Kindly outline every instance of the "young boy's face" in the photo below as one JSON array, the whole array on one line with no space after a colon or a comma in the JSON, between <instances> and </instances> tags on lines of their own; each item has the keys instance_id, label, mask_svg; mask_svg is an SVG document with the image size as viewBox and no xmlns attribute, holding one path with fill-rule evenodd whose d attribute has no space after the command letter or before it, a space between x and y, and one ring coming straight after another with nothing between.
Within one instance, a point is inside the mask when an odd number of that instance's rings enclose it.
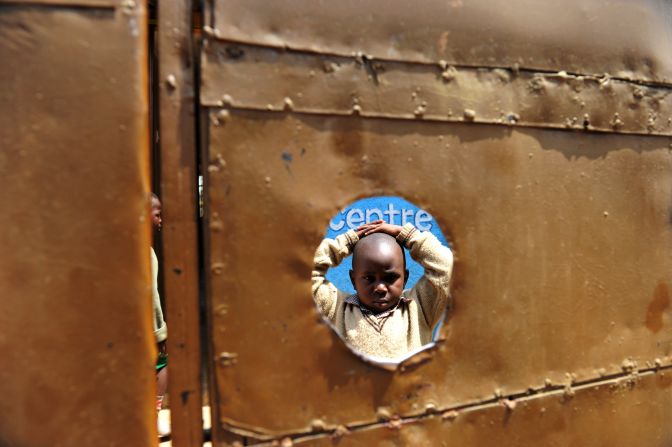
<instances>
[{"instance_id":1,"label":"young boy's face","mask_svg":"<svg viewBox=\"0 0 672 447\"><path fill-rule=\"evenodd\" d=\"M162 226L161 209L161 201L156 198L152 196L152 202L151 213L152 223L155 230L160 230Z\"/></svg>"},{"instance_id":2,"label":"young boy's face","mask_svg":"<svg viewBox=\"0 0 672 447\"><path fill-rule=\"evenodd\" d=\"M388 235L377 233L368 236L359 241L355 247L355 251L353 255L353 268L350 272L350 277L361 303L375 314L393 308L399 301L409 273L405 269L403 249L396 243L394 238Z\"/></svg>"}]
</instances>

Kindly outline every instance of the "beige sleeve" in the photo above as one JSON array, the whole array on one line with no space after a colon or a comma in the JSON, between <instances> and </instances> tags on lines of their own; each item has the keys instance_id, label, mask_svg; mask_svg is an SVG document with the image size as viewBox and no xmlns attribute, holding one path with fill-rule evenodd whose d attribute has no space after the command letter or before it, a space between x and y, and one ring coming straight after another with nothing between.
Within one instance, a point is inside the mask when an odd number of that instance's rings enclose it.
<instances>
[{"instance_id":1,"label":"beige sleeve","mask_svg":"<svg viewBox=\"0 0 672 447\"><path fill-rule=\"evenodd\" d=\"M410 252L410 256L424 268L424 274L411 290L410 295L417 297L419 303L429 327L433 327L441 317L447 304L449 295L449 285L452 273L453 263L453 256L451 250L445 246L430 232L420 232L411 224L406 224L397 238Z\"/></svg>"},{"instance_id":2,"label":"beige sleeve","mask_svg":"<svg viewBox=\"0 0 672 447\"><path fill-rule=\"evenodd\" d=\"M158 289L158 259L152 247L151 249L151 263L152 285L153 314L154 332L155 338L157 343L161 342L167 339L167 326L164 320Z\"/></svg>"},{"instance_id":3,"label":"beige sleeve","mask_svg":"<svg viewBox=\"0 0 672 447\"><path fill-rule=\"evenodd\" d=\"M313 298L320 312L328 319L333 322L335 320L337 307L339 298L343 299L347 294L339 290L333 284L327 280L325 276L329 268L335 267L341 263L344 258L350 255L354 246L359 239L357 235L353 230L349 231L336 237L336 239L324 239L317 248L314 258L314 268L312 272L312 290Z\"/></svg>"}]
</instances>

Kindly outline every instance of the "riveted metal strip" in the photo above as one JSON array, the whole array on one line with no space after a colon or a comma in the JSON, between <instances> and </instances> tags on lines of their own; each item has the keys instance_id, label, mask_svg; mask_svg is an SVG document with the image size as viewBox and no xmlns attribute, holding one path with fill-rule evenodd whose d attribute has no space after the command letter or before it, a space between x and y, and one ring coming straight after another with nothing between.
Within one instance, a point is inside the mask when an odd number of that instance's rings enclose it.
<instances>
[{"instance_id":1,"label":"riveted metal strip","mask_svg":"<svg viewBox=\"0 0 672 447\"><path fill-rule=\"evenodd\" d=\"M203 54L203 87L201 98L203 105L274 111L287 110L304 113L344 115L411 120L480 123L631 134L672 135L672 90L666 87L647 86L608 77L576 76L564 72L548 73L495 69L455 67L448 65L422 65L373 60L362 57L337 57L210 41Z\"/></svg>"},{"instance_id":2,"label":"riveted metal strip","mask_svg":"<svg viewBox=\"0 0 672 447\"><path fill-rule=\"evenodd\" d=\"M436 412L409 419L392 418L372 425L350 429L344 427L326 435L316 435L292 439L288 437L283 439L284 445L332 446L335 438L341 446L363 446L381 444L425 446L443 445L440 440L450 439L452 445L471 447L490 445L509 447L525 445L572 445L579 440L582 446L594 447L606 445L642 445L664 447L672 443L672 430L667 422L672 415L670 392L672 381L669 371L656 374L648 373L605 381L587 387L567 388L539 395L481 405L456 411ZM604 424L606 414L610 423Z\"/></svg>"},{"instance_id":3,"label":"riveted metal strip","mask_svg":"<svg viewBox=\"0 0 672 447\"><path fill-rule=\"evenodd\" d=\"M570 375L565 382L554 384L549 382L538 388L531 388L523 392L511 394L498 394L482 400L462 403L444 408L429 405L416 413L403 416L382 410L370 421L347 425L331 426L318 419L314 421L310 428L302 432L272 434L255 431L254 427L245 427L230 423L224 418L221 425L232 433L265 441L288 439L298 442L352 435L357 436L363 432L384 428L400 429L424 420L438 419L443 422L452 422L459 418L469 417L494 410L511 416L516 408L526 408L532 406L543 408L551 401L563 404L570 404L576 395L597 394L603 395L603 391L620 392L638 387L640 392L650 389L649 385L653 383L665 388L672 386L672 376L668 376L672 370L672 365L663 363L662 359L656 359L657 365L643 369L624 367L622 372L612 375L599 377L575 383ZM658 400L650 399L651 407L665 407L672 398L665 398Z\"/></svg>"},{"instance_id":4,"label":"riveted metal strip","mask_svg":"<svg viewBox=\"0 0 672 447\"><path fill-rule=\"evenodd\" d=\"M371 1L346 0L337 2L298 2L294 0L265 1L261 0L213 0L214 18L212 32L225 40L347 56L358 53L374 58L424 63L442 62L474 66L516 66L538 70L598 74L608 72L611 76L668 83L672 78L672 41L669 34L670 9L665 2L657 0L571 0L560 2L540 2L533 0L424 0L420 9L414 3L401 0Z\"/></svg>"}]
</instances>

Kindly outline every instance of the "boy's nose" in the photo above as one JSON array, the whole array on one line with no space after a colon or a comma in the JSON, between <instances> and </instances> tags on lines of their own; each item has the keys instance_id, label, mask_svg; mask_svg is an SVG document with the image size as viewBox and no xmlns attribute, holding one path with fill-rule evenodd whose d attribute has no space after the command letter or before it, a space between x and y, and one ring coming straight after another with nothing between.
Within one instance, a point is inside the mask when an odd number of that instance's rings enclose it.
<instances>
[{"instance_id":1,"label":"boy's nose","mask_svg":"<svg viewBox=\"0 0 672 447\"><path fill-rule=\"evenodd\" d=\"M381 283L377 283L374 289L375 292L385 293L387 290L385 284Z\"/></svg>"}]
</instances>

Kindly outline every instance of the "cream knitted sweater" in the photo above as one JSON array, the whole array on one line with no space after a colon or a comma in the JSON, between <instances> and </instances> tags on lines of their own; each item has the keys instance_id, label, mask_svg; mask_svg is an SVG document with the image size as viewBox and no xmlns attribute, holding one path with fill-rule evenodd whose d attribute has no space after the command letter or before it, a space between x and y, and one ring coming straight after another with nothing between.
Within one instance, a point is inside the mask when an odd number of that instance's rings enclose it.
<instances>
[{"instance_id":1,"label":"cream knitted sweater","mask_svg":"<svg viewBox=\"0 0 672 447\"><path fill-rule=\"evenodd\" d=\"M447 304L453 261L452 253L449 248L441 244L435 236L428 232L420 232L410 224L406 224L397 238L409 251L412 258L424 267L424 274L410 290L405 290L401 295L409 300L400 304L385 323L380 333L366 320L358 305L345 302L348 294L338 289L324 277L327 270L340 264L343 259L351 254L354 246L359 239L356 233L352 230L333 239L324 239L315 254L312 276L312 293L318 308L324 317L331 322L337 332L352 348L367 356L385 360L401 359L410 353L431 342L432 330L442 316Z\"/></svg>"},{"instance_id":2,"label":"cream knitted sweater","mask_svg":"<svg viewBox=\"0 0 672 447\"><path fill-rule=\"evenodd\" d=\"M158 260L153 248L150 248L151 252L151 263L152 285L153 315L154 334L157 343L161 342L167 339L167 327L164 319L160 301L160 296L158 290Z\"/></svg>"}]
</instances>

